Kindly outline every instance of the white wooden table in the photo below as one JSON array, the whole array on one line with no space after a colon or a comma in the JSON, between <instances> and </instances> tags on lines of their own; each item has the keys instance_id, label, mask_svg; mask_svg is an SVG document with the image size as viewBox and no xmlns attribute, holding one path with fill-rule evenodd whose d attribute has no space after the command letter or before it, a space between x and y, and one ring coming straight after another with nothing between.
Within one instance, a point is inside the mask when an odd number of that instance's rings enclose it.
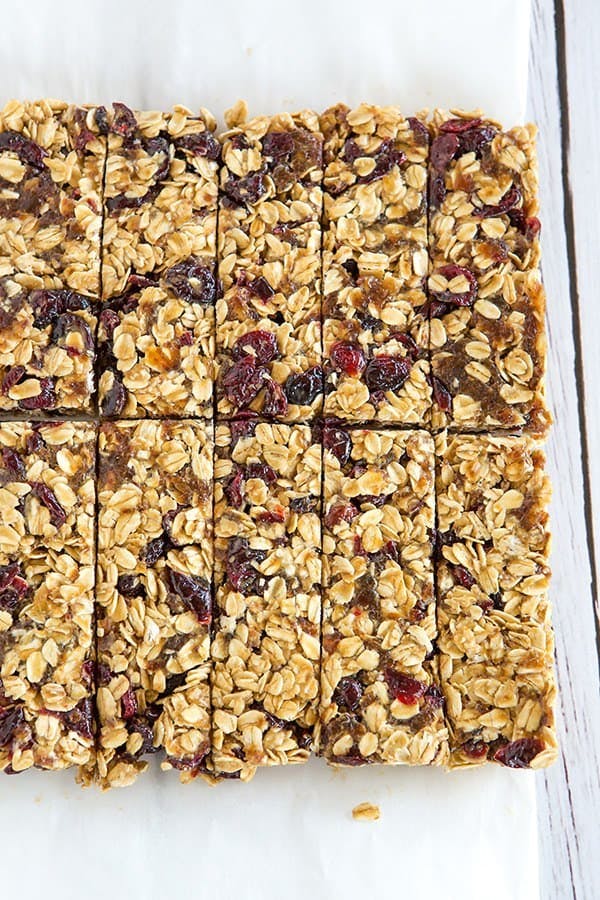
<instances>
[{"instance_id":1,"label":"white wooden table","mask_svg":"<svg viewBox=\"0 0 600 900\"><path fill-rule=\"evenodd\" d=\"M553 521L554 614L560 694L558 708L561 756L557 765L539 777L538 797L541 856L541 900L598 900L600 893L600 629L598 602L600 531L600 286L597 272L600 249L600 194L598 94L600 90L600 5L594 0L533 0L528 116L538 123L543 224L543 269L548 298L549 353L549 395L556 422L547 451L554 485Z\"/></svg>"}]
</instances>

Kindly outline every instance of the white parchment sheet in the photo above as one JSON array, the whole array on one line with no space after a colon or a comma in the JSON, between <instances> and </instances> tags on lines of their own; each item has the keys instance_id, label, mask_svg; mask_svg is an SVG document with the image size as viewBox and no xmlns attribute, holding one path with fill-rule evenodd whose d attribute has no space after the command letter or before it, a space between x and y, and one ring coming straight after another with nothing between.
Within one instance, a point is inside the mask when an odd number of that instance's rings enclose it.
<instances>
[{"instance_id":1,"label":"white parchment sheet","mask_svg":"<svg viewBox=\"0 0 600 900\"><path fill-rule=\"evenodd\" d=\"M231 781L212 789L202 783L181 787L175 774L148 773L131 788L104 793L76 788L69 774L34 773L0 778L0 899L89 900L389 900L538 900L535 775L492 768L449 775L441 771L371 768L333 772L314 759L305 766L264 770L248 786ZM85 102L122 100L138 107L165 108L175 102L210 108L218 117L241 96L248 100L252 114L338 102L399 103L408 114L428 105L479 107L511 124L522 121L525 110L529 0L253 0L237 3L232 0L92 0L28 0L7 5L0 32L0 100L52 96ZM357 822L351 818L351 808L364 800L381 805L379 822Z\"/></svg>"}]
</instances>

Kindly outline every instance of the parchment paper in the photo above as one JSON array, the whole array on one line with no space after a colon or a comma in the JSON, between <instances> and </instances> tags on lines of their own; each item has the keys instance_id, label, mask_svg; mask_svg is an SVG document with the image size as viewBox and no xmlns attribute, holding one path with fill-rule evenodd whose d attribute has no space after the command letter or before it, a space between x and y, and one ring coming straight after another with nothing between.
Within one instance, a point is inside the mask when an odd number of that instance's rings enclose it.
<instances>
[{"instance_id":1,"label":"parchment paper","mask_svg":"<svg viewBox=\"0 0 600 900\"><path fill-rule=\"evenodd\" d=\"M535 900L538 896L535 775L492 768L449 775L440 771L372 768L335 773L315 759L305 766L261 771L250 785L229 782L212 789L202 783L182 787L174 774L148 773L134 787L105 794L75 787L69 774L30 773L0 779L0 898L26 900L164 900L370 900L438 898L474 900ZM6 9L0 33L0 100L55 96L77 101L108 102L117 98L139 107L164 108L173 103L209 107L218 116L240 96L247 98L252 114L311 106L321 108L338 100L399 103L407 113L429 105L480 107L511 125L523 120L525 110L529 0L348 0L344 2L267 0L198 2L29 0ZM363 800L381 805L379 822L354 822L350 809Z\"/></svg>"}]
</instances>

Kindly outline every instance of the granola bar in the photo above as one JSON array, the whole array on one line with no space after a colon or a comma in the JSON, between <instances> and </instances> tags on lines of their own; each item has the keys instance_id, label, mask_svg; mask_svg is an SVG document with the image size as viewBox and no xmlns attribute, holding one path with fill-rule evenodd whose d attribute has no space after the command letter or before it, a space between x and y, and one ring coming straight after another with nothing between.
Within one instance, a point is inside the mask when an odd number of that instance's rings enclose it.
<instances>
[{"instance_id":1,"label":"granola bar","mask_svg":"<svg viewBox=\"0 0 600 900\"><path fill-rule=\"evenodd\" d=\"M212 613L211 584L212 548L212 426L190 421L146 421L103 423L100 432L97 621L99 747L97 777L104 786L127 785L147 766L146 754L163 751L163 768L179 769L182 780L188 780L202 771L209 748L210 716L209 691L209 636Z\"/></svg>"},{"instance_id":2,"label":"granola bar","mask_svg":"<svg viewBox=\"0 0 600 900\"><path fill-rule=\"evenodd\" d=\"M155 416L208 416L211 412L214 346L214 307L217 291L215 267L219 145L213 134L215 121L205 109L197 116L179 105L170 113L133 112L123 104L115 102L109 121L103 242L103 306L99 331L99 394L101 415L126 417Z\"/></svg>"},{"instance_id":3,"label":"granola bar","mask_svg":"<svg viewBox=\"0 0 600 900\"><path fill-rule=\"evenodd\" d=\"M321 272L322 142L317 115L309 111L246 120L243 104L228 115L229 130L223 136L223 162L219 208L219 273L224 295L217 301L218 410L222 416L230 418L249 408L276 420L301 421L321 411L322 399L320 276Z\"/></svg>"},{"instance_id":4,"label":"granola bar","mask_svg":"<svg viewBox=\"0 0 600 900\"><path fill-rule=\"evenodd\" d=\"M302 762L309 756L317 709L320 644L320 513L321 449L307 426L260 423L247 419L217 426L215 472L215 566L216 614L212 651L213 767L217 775L250 779L258 766Z\"/></svg>"},{"instance_id":5,"label":"granola bar","mask_svg":"<svg viewBox=\"0 0 600 900\"><path fill-rule=\"evenodd\" d=\"M80 423L31 423L13 422L0 425L0 769L10 774L32 768L61 769L74 765L90 765L94 755L93 716L93 666L95 450L95 425Z\"/></svg>"},{"instance_id":6,"label":"granola bar","mask_svg":"<svg viewBox=\"0 0 600 900\"><path fill-rule=\"evenodd\" d=\"M56 101L25 103L11 101L0 113L0 411L90 411L93 390L94 334L96 327L96 305L100 287L100 238L102 215L101 199L106 140L103 131L104 108L83 108Z\"/></svg>"},{"instance_id":7,"label":"granola bar","mask_svg":"<svg viewBox=\"0 0 600 900\"><path fill-rule=\"evenodd\" d=\"M430 338L434 403L432 421L434 428L450 427L459 431L526 428L530 433L546 433L551 419L544 403L545 342L544 325L545 300L538 269L540 251L534 126L524 126L505 131L495 121L461 113L455 115L438 111L433 115L429 186L430 212L429 244L431 263L429 286Z\"/></svg>"},{"instance_id":8,"label":"granola bar","mask_svg":"<svg viewBox=\"0 0 600 900\"><path fill-rule=\"evenodd\" d=\"M353 765L372 763L440 764L447 758L447 733L444 721L435 647L437 633L434 598L431 535L434 524L434 470L433 439L423 431L346 430L336 425L326 425L323 433L324 457L323 613L319 753L334 765Z\"/></svg>"},{"instance_id":9,"label":"granola bar","mask_svg":"<svg viewBox=\"0 0 600 900\"><path fill-rule=\"evenodd\" d=\"M424 282L428 272L426 191L427 183L428 131L419 118L405 118L397 108L363 104L353 111L340 104L326 111L320 118L325 144L323 267L323 328L326 389L325 413L352 422L376 421L415 425L428 423L431 403L427 355L429 336Z\"/></svg>"},{"instance_id":10,"label":"granola bar","mask_svg":"<svg viewBox=\"0 0 600 900\"><path fill-rule=\"evenodd\" d=\"M438 554L437 568L440 669L450 735L452 767L475 765L489 759L514 768L547 766L555 759L553 646L548 595L549 570L548 565L549 540L547 507L551 490L539 444L529 436L455 435L443 432L436 439L437 458Z\"/></svg>"}]
</instances>

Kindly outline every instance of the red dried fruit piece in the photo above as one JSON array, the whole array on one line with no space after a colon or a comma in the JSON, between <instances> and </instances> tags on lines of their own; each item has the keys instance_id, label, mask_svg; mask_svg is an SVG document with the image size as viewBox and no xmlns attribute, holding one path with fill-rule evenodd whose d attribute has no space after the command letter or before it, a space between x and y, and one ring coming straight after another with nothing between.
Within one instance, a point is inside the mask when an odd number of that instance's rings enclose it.
<instances>
[{"instance_id":1,"label":"red dried fruit piece","mask_svg":"<svg viewBox=\"0 0 600 900\"><path fill-rule=\"evenodd\" d=\"M150 723L140 716L137 715L128 721L127 728L129 734L133 733L138 734L142 737L142 742L139 748L134 755L136 758L146 754L157 752L158 748L154 746L154 738L153 729ZM146 715L148 714L148 710L146 710Z\"/></svg>"},{"instance_id":2,"label":"red dried fruit piece","mask_svg":"<svg viewBox=\"0 0 600 900\"><path fill-rule=\"evenodd\" d=\"M238 177L232 176L226 181L222 189L224 194L233 205L238 205L255 204L267 192L267 182L264 172L255 172L243 177Z\"/></svg>"},{"instance_id":3,"label":"red dried fruit piece","mask_svg":"<svg viewBox=\"0 0 600 900\"><path fill-rule=\"evenodd\" d=\"M230 428L232 444L235 445L240 438L252 436L254 435L258 421L258 414L253 411L247 411L240 414L238 419L230 423Z\"/></svg>"},{"instance_id":4,"label":"red dried fruit piece","mask_svg":"<svg viewBox=\"0 0 600 900\"><path fill-rule=\"evenodd\" d=\"M199 576L195 576L168 569L168 579L171 590L177 594L187 608L194 612L200 624L209 624L212 618L212 602L211 589L207 580Z\"/></svg>"},{"instance_id":5,"label":"red dried fruit piece","mask_svg":"<svg viewBox=\"0 0 600 900\"><path fill-rule=\"evenodd\" d=\"M83 698L72 710L60 713L60 716L68 730L74 731L87 740L91 740L93 736L94 710L91 698Z\"/></svg>"},{"instance_id":6,"label":"red dried fruit piece","mask_svg":"<svg viewBox=\"0 0 600 900\"><path fill-rule=\"evenodd\" d=\"M473 215L479 218L493 217L507 213L521 201L522 197L520 190L514 185L504 196L500 202L495 205L486 205L473 209Z\"/></svg>"},{"instance_id":7,"label":"red dried fruit piece","mask_svg":"<svg viewBox=\"0 0 600 900\"><path fill-rule=\"evenodd\" d=\"M477 279L473 272L464 267L453 264L449 264L438 269L437 272L449 281L457 277L462 277L466 279L469 285L468 291L461 293L454 293L448 290L444 291L431 292L433 297L436 297L438 301L455 306L462 307L468 307L472 306L477 296L478 286Z\"/></svg>"},{"instance_id":8,"label":"red dried fruit piece","mask_svg":"<svg viewBox=\"0 0 600 900\"><path fill-rule=\"evenodd\" d=\"M165 282L179 297L187 302L200 304L206 307L214 305L217 297L217 282L213 270L197 257L191 256L185 260L167 269L164 278Z\"/></svg>"},{"instance_id":9,"label":"red dried fruit piece","mask_svg":"<svg viewBox=\"0 0 600 900\"><path fill-rule=\"evenodd\" d=\"M120 321L118 313L112 309L104 309L100 315L100 327L104 329L107 339L111 340L115 328L119 325Z\"/></svg>"},{"instance_id":10,"label":"red dried fruit piece","mask_svg":"<svg viewBox=\"0 0 600 900\"><path fill-rule=\"evenodd\" d=\"M520 208L515 208L510 210L509 217L511 224L515 227L529 240L533 240L539 233L541 229L541 225L540 220L536 217L526 217L524 210Z\"/></svg>"},{"instance_id":11,"label":"red dried fruit piece","mask_svg":"<svg viewBox=\"0 0 600 900\"><path fill-rule=\"evenodd\" d=\"M48 377L40 379L40 393L36 396L20 400L19 405L20 409L33 410L49 409L55 407L57 402L53 379Z\"/></svg>"},{"instance_id":12,"label":"red dried fruit piece","mask_svg":"<svg viewBox=\"0 0 600 900\"><path fill-rule=\"evenodd\" d=\"M262 412L266 416L278 417L286 415L288 410L288 401L283 389L278 383L271 379L265 382Z\"/></svg>"},{"instance_id":13,"label":"red dried fruit piece","mask_svg":"<svg viewBox=\"0 0 600 900\"><path fill-rule=\"evenodd\" d=\"M354 676L346 676L339 680L332 697L333 702L337 704L338 708L354 711L359 707L361 698L362 698L364 689L362 683Z\"/></svg>"},{"instance_id":14,"label":"red dried fruit piece","mask_svg":"<svg viewBox=\"0 0 600 900\"><path fill-rule=\"evenodd\" d=\"M26 452L29 454L34 454L40 452L45 445L45 443L35 424L31 427L34 429L26 438Z\"/></svg>"},{"instance_id":15,"label":"red dried fruit piece","mask_svg":"<svg viewBox=\"0 0 600 900\"><path fill-rule=\"evenodd\" d=\"M403 333L395 333L390 336L405 348L407 353L413 360L413 361L417 359L419 355L419 349L415 341L410 334Z\"/></svg>"},{"instance_id":16,"label":"red dried fruit piece","mask_svg":"<svg viewBox=\"0 0 600 900\"><path fill-rule=\"evenodd\" d=\"M143 585L140 581L137 575L130 574L128 575L119 575L117 582L117 589L120 594L127 597L144 597L146 593Z\"/></svg>"},{"instance_id":17,"label":"red dried fruit piece","mask_svg":"<svg viewBox=\"0 0 600 900\"><path fill-rule=\"evenodd\" d=\"M10 745L17 731L23 727L25 723L24 711L22 706L17 706L7 709L0 709L0 747L6 747Z\"/></svg>"},{"instance_id":18,"label":"red dried fruit piece","mask_svg":"<svg viewBox=\"0 0 600 900\"><path fill-rule=\"evenodd\" d=\"M136 697L133 690L130 686L124 693L121 698L121 709L124 720L131 719L136 715L138 707Z\"/></svg>"},{"instance_id":19,"label":"red dried fruit piece","mask_svg":"<svg viewBox=\"0 0 600 900\"><path fill-rule=\"evenodd\" d=\"M237 469L224 487L224 492L230 505L236 509L240 509L243 504L244 475L242 469Z\"/></svg>"},{"instance_id":20,"label":"red dried fruit piece","mask_svg":"<svg viewBox=\"0 0 600 900\"><path fill-rule=\"evenodd\" d=\"M391 391L395 392L399 390L409 376L412 365L411 359L383 355L371 359L366 367L364 379L370 393Z\"/></svg>"},{"instance_id":21,"label":"red dried fruit piece","mask_svg":"<svg viewBox=\"0 0 600 900\"><path fill-rule=\"evenodd\" d=\"M460 144L459 138L454 134L442 134L435 138L431 145L430 156L430 161L433 168L437 173L443 173L458 151Z\"/></svg>"},{"instance_id":22,"label":"red dried fruit piece","mask_svg":"<svg viewBox=\"0 0 600 900\"><path fill-rule=\"evenodd\" d=\"M175 140L175 145L180 148L190 151L194 156L204 157L211 160L216 160L220 159L221 151L220 144L210 131L205 132L185 135Z\"/></svg>"},{"instance_id":23,"label":"red dried fruit piece","mask_svg":"<svg viewBox=\"0 0 600 900\"><path fill-rule=\"evenodd\" d=\"M257 520L266 524L279 524L284 522L286 517L285 508L279 506L274 509L263 512L257 516Z\"/></svg>"},{"instance_id":24,"label":"red dried fruit piece","mask_svg":"<svg viewBox=\"0 0 600 900\"><path fill-rule=\"evenodd\" d=\"M440 131L446 133L458 134L463 132L468 131L481 125L481 118L453 118L443 123L440 127Z\"/></svg>"},{"instance_id":25,"label":"red dried fruit piece","mask_svg":"<svg viewBox=\"0 0 600 900\"><path fill-rule=\"evenodd\" d=\"M46 150L36 143L17 132L8 130L0 133L0 150L8 150L16 154L22 162L26 163L37 169L44 169L44 159L49 155L47 150Z\"/></svg>"},{"instance_id":26,"label":"red dried fruit piece","mask_svg":"<svg viewBox=\"0 0 600 900\"><path fill-rule=\"evenodd\" d=\"M137 121L134 114L130 108L121 102L114 102L113 105L114 114L110 129L114 133L126 137L130 137L134 135L137 127Z\"/></svg>"},{"instance_id":27,"label":"red dried fruit piece","mask_svg":"<svg viewBox=\"0 0 600 900\"><path fill-rule=\"evenodd\" d=\"M429 142L429 133L427 128L422 121L415 117L408 117L408 122L418 143L422 145L427 145Z\"/></svg>"},{"instance_id":28,"label":"red dried fruit piece","mask_svg":"<svg viewBox=\"0 0 600 900\"><path fill-rule=\"evenodd\" d=\"M453 405L452 396L447 388L440 379L435 376L432 376L432 390L434 400L440 410L445 412L452 413Z\"/></svg>"},{"instance_id":29,"label":"red dried fruit piece","mask_svg":"<svg viewBox=\"0 0 600 900\"><path fill-rule=\"evenodd\" d=\"M353 377L360 377L366 366L366 358L362 349L356 344L345 341L338 341L332 347L330 353L330 357L333 368L337 371Z\"/></svg>"},{"instance_id":30,"label":"red dried fruit piece","mask_svg":"<svg viewBox=\"0 0 600 900\"><path fill-rule=\"evenodd\" d=\"M369 174L358 177L357 182L365 184L370 183L383 177L391 171L396 166L401 166L407 159L406 154L402 151L394 147L392 140L387 139L382 142L377 153L373 158L377 161L374 168Z\"/></svg>"},{"instance_id":31,"label":"red dried fruit piece","mask_svg":"<svg viewBox=\"0 0 600 900\"><path fill-rule=\"evenodd\" d=\"M269 486L277 482L277 474L270 465L261 463L251 463L246 466L246 478L257 478L263 480L265 484Z\"/></svg>"},{"instance_id":32,"label":"red dried fruit piece","mask_svg":"<svg viewBox=\"0 0 600 900\"><path fill-rule=\"evenodd\" d=\"M501 745L493 755L493 759L505 766L512 768L528 768L535 757L544 750L544 745L542 741L536 738L524 738Z\"/></svg>"},{"instance_id":33,"label":"red dried fruit piece","mask_svg":"<svg viewBox=\"0 0 600 900\"><path fill-rule=\"evenodd\" d=\"M350 522L358 513L357 507L350 503L338 503L333 505L327 513L324 520L327 527L332 528L342 522Z\"/></svg>"},{"instance_id":34,"label":"red dried fruit piece","mask_svg":"<svg viewBox=\"0 0 600 900\"><path fill-rule=\"evenodd\" d=\"M284 390L289 403L297 405L311 405L316 399L323 389L323 372L321 366L315 366L301 373L296 374L292 374L286 379Z\"/></svg>"},{"instance_id":35,"label":"red dried fruit piece","mask_svg":"<svg viewBox=\"0 0 600 900\"><path fill-rule=\"evenodd\" d=\"M228 581L232 588L247 596L262 593L267 579L255 568L255 564L261 563L266 557L265 551L251 549L246 538L232 538L229 544L226 568Z\"/></svg>"},{"instance_id":36,"label":"red dried fruit piece","mask_svg":"<svg viewBox=\"0 0 600 900\"><path fill-rule=\"evenodd\" d=\"M103 416L117 416L121 414L126 404L127 394L126 390L121 382L113 372L113 383L103 398L101 404L101 412Z\"/></svg>"},{"instance_id":37,"label":"red dried fruit piece","mask_svg":"<svg viewBox=\"0 0 600 900\"><path fill-rule=\"evenodd\" d=\"M197 753L191 757L180 757L166 756L165 761L171 765L175 770L189 772L192 777L195 777L206 770L206 768L203 763L209 751L209 747Z\"/></svg>"},{"instance_id":38,"label":"red dried fruit piece","mask_svg":"<svg viewBox=\"0 0 600 900\"><path fill-rule=\"evenodd\" d=\"M250 281L246 282L247 289L253 294L266 302L268 300L275 294L275 291L264 276L260 276Z\"/></svg>"},{"instance_id":39,"label":"red dried fruit piece","mask_svg":"<svg viewBox=\"0 0 600 900\"><path fill-rule=\"evenodd\" d=\"M473 739L464 742L461 748L462 752L468 757L472 759L482 759L487 757L488 750L488 746L484 741Z\"/></svg>"},{"instance_id":40,"label":"red dried fruit piece","mask_svg":"<svg viewBox=\"0 0 600 900\"><path fill-rule=\"evenodd\" d=\"M431 710L441 708L443 707L445 702L443 694L439 688L435 685L430 685L425 692L424 697L425 703Z\"/></svg>"},{"instance_id":41,"label":"red dried fruit piece","mask_svg":"<svg viewBox=\"0 0 600 900\"><path fill-rule=\"evenodd\" d=\"M322 439L324 448L332 453L338 460L341 466L345 465L349 460L352 449L352 442L349 433L340 427L329 425L324 426Z\"/></svg>"},{"instance_id":42,"label":"red dried fruit piece","mask_svg":"<svg viewBox=\"0 0 600 900\"><path fill-rule=\"evenodd\" d=\"M410 676L390 668L384 670L384 677L391 695L397 700L405 705L413 705L426 693L427 685Z\"/></svg>"},{"instance_id":43,"label":"red dried fruit piece","mask_svg":"<svg viewBox=\"0 0 600 900\"><path fill-rule=\"evenodd\" d=\"M437 174L430 176L428 186L428 200L432 209L439 209L444 201L446 196L446 189L443 175Z\"/></svg>"},{"instance_id":44,"label":"red dried fruit piece","mask_svg":"<svg viewBox=\"0 0 600 900\"><path fill-rule=\"evenodd\" d=\"M22 480L26 480L26 469L23 461L19 454L10 448L3 448L1 454L3 466L7 469L10 474Z\"/></svg>"},{"instance_id":45,"label":"red dried fruit piece","mask_svg":"<svg viewBox=\"0 0 600 900\"><path fill-rule=\"evenodd\" d=\"M2 382L1 392L3 395L7 395L12 387L19 383L25 374L26 371L24 366L18 365L11 368L6 369Z\"/></svg>"},{"instance_id":46,"label":"red dried fruit piece","mask_svg":"<svg viewBox=\"0 0 600 900\"><path fill-rule=\"evenodd\" d=\"M62 340L68 336L71 332L78 332L81 336L84 350L92 351L94 342L90 329L86 322L81 317L69 312L60 314L54 322L52 326L51 339L53 343L60 345Z\"/></svg>"},{"instance_id":47,"label":"red dried fruit piece","mask_svg":"<svg viewBox=\"0 0 600 900\"><path fill-rule=\"evenodd\" d=\"M477 582L471 574L464 566L460 565L450 565L452 575L454 579L458 584L467 589L469 589Z\"/></svg>"},{"instance_id":48,"label":"red dried fruit piece","mask_svg":"<svg viewBox=\"0 0 600 900\"><path fill-rule=\"evenodd\" d=\"M313 496L300 497L292 498L289 503L291 510L297 513L302 514L313 511L317 505L317 498Z\"/></svg>"},{"instance_id":49,"label":"red dried fruit piece","mask_svg":"<svg viewBox=\"0 0 600 900\"><path fill-rule=\"evenodd\" d=\"M255 360L258 365L265 365L269 363L279 355L276 334L263 330L256 330L248 332L237 339L232 348L232 355L234 359L239 360L249 355Z\"/></svg>"},{"instance_id":50,"label":"red dried fruit piece","mask_svg":"<svg viewBox=\"0 0 600 900\"><path fill-rule=\"evenodd\" d=\"M141 550L140 555L141 559L149 566L153 565L171 549L171 542L170 537L166 531L162 531L164 532L156 538L148 542L145 547Z\"/></svg>"},{"instance_id":51,"label":"red dried fruit piece","mask_svg":"<svg viewBox=\"0 0 600 900\"><path fill-rule=\"evenodd\" d=\"M54 493L49 487L42 482L30 482L32 492L49 511L50 515L50 521L57 529L64 525L67 517L65 511L59 502Z\"/></svg>"},{"instance_id":52,"label":"red dried fruit piece","mask_svg":"<svg viewBox=\"0 0 600 900\"><path fill-rule=\"evenodd\" d=\"M258 365L254 357L246 356L233 363L224 376L222 382L223 388L228 399L238 408L246 406L255 398L263 386L264 382L268 375L264 367Z\"/></svg>"},{"instance_id":53,"label":"red dried fruit piece","mask_svg":"<svg viewBox=\"0 0 600 900\"><path fill-rule=\"evenodd\" d=\"M474 126L462 132L459 137L459 147L458 156L471 152L475 153L478 158L480 158L484 147L491 142L497 133L496 129L492 126Z\"/></svg>"}]
</instances>

